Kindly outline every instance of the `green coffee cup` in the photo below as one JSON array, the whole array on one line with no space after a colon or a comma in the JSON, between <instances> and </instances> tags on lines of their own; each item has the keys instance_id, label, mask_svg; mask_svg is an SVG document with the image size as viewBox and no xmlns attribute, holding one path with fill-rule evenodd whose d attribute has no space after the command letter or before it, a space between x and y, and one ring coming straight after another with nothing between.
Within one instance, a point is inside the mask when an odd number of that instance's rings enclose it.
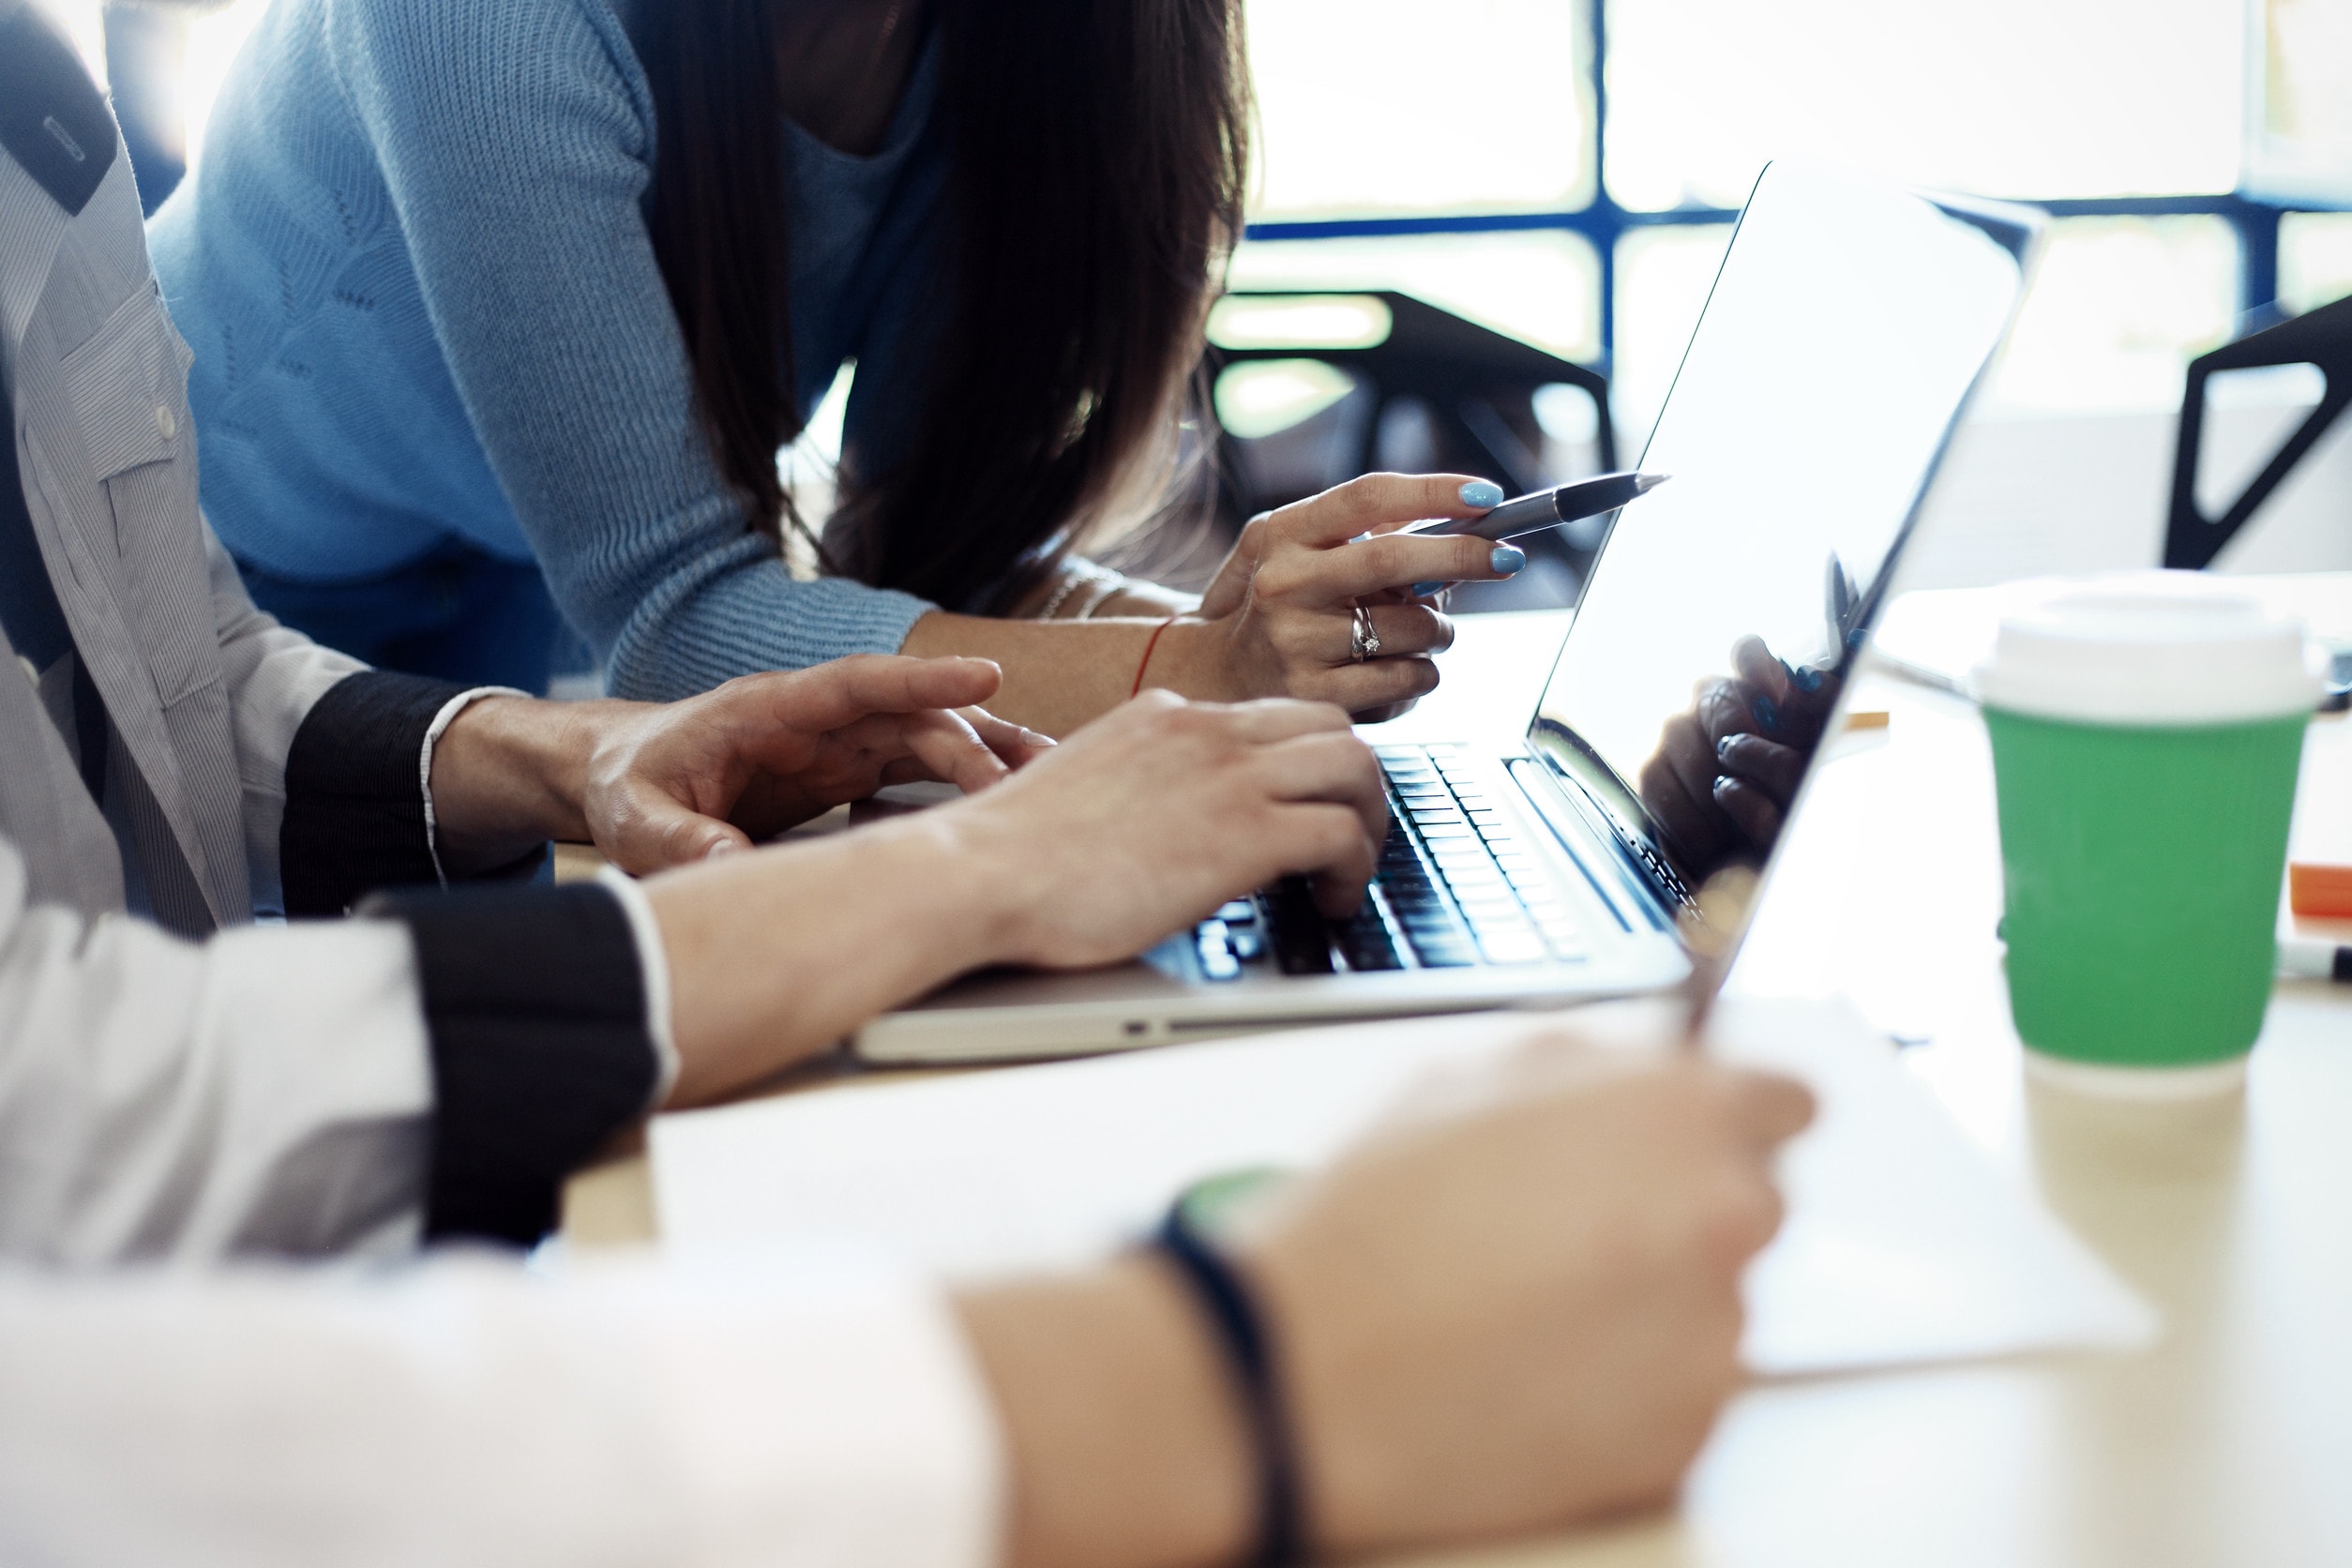
<instances>
[{"instance_id":1,"label":"green coffee cup","mask_svg":"<svg viewBox=\"0 0 2352 1568\"><path fill-rule=\"evenodd\" d=\"M2318 694L2300 625L2269 616L2256 602L2196 574L2158 572L2091 583L2055 594L2003 621L1994 656L1976 674L1995 761L2005 892L2004 934L2012 1012L2031 1069L2082 1088L2133 1093L2202 1093L2234 1084L2261 1027L2274 972L2277 909L2304 728Z\"/></svg>"}]
</instances>

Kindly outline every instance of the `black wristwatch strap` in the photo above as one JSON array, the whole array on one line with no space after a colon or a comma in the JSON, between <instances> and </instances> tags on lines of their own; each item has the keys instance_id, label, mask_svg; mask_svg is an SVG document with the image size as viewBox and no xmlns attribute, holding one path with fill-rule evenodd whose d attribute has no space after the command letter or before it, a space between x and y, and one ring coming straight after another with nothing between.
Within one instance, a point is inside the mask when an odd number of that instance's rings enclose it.
<instances>
[{"instance_id":1,"label":"black wristwatch strap","mask_svg":"<svg viewBox=\"0 0 2352 1568\"><path fill-rule=\"evenodd\" d=\"M1259 1522L1256 1547L1243 1560L1246 1568L1291 1568L1305 1557L1297 1455L1266 1326L1245 1282L1198 1222L1185 1197L1173 1204L1153 1241L1193 1289L1227 1354L1241 1393L1257 1460Z\"/></svg>"}]
</instances>

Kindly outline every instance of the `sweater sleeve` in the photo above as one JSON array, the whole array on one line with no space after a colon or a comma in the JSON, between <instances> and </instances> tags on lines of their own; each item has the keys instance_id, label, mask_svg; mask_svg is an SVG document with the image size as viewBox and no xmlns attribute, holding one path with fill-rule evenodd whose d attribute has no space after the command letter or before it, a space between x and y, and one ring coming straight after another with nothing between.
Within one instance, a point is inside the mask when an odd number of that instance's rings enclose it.
<instances>
[{"instance_id":1,"label":"sweater sleeve","mask_svg":"<svg viewBox=\"0 0 2352 1568\"><path fill-rule=\"evenodd\" d=\"M565 612L602 656L615 694L658 700L688 695L751 670L802 667L858 652L895 652L927 603L843 580L794 582L767 541L750 530L699 430L689 363L641 216L655 157L651 91L618 20L601 0L519 0L490 7L354 0L328 11L329 57L378 159L432 324L470 420Z\"/></svg>"}]
</instances>

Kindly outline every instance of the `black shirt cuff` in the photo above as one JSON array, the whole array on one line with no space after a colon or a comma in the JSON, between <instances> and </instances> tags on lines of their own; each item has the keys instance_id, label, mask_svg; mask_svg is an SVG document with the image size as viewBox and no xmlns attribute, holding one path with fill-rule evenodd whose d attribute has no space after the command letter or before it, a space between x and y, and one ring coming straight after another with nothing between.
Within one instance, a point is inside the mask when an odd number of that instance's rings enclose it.
<instances>
[{"instance_id":1,"label":"black shirt cuff","mask_svg":"<svg viewBox=\"0 0 2352 1568\"><path fill-rule=\"evenodd\" d=\"M285 769L286 801L280 834L280 878L286 913L293 917L340 915L370 890L440 884L426 812L425 781L419 772L425 738L444 706L472 687L389 671L365 671L340 680L313 705L295 734ZM521 859L473 880L518 881L535 873L548 852L542 845Z\"/></svg>"},{"instance_id":2,"label":"black shirt cuff","mask_svg":"<svg viewBox=\"0 0 2352 1568\"><path fill-rule=\"evenodd\" d=\"M411 927L434 1070L435 1104L425 1229L429 1239L476 1238L529 1246L554 1227L559 1185L617 1133L643 1116L659 1076L636 937L619 901L602 886L583 884L382 894L366 901L360 914L400 919Z\"/></svg>"}]
</instances>

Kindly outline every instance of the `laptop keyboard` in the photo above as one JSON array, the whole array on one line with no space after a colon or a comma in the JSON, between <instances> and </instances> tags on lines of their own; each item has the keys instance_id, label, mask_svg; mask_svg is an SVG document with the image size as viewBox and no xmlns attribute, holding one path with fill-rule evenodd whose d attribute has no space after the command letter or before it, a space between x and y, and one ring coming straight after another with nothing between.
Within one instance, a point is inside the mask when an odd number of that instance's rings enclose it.
<instances>
[{"instance_id":1,"label":"laptop keyboard","mask_svg":"<svg viewBox=\"0 0 2352 1568\"><path fill-rule=\"evenodd\" d=\"M1477 778L1465 751L1453 746L1374 747L1385 773L1393 821L1373 883L1358 911L1345 921L1329 921L1316 909L1304 879L1289 878L1254 898L1235 900L1196 927L1192 937L1202 974L1213 982L1238 979L1247 965L1268 960L1290 974L1572 962L1589 956L1581 921L1557 896L1537 857L1519 842L1503 812Z\"/></svg>"}]
</instances>

